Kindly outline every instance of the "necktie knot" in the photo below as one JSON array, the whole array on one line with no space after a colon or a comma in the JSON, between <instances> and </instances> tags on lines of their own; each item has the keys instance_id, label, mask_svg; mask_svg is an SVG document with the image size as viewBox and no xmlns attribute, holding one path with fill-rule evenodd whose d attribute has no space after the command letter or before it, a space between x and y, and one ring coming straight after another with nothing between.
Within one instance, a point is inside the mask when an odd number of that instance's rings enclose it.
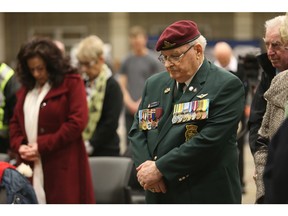
<instances>
[{"instance_id":1,"label":"necktie knot","mask_svg":"<svg viewBox=\"0 0 288 216\"><path fill-rule=\"evenodd\" d=\"M178 91L183 93L184 89L184 87L187 85L184 83L178 83Z\"/></svg>"},{"instance_id":2,"label":"necktie knot","mask_svg":"<svg viewBox=\"0 0 288 216\"><path fill-rule=\"evenodd\" d=\"M174 93L175 97L174 95L174 100L177 101L180 99L183 94L184 90L184 87L187 85L184 83L178 83L178 86L177 91L173 91L176 93Z\"/></svg>"}]
</instances>

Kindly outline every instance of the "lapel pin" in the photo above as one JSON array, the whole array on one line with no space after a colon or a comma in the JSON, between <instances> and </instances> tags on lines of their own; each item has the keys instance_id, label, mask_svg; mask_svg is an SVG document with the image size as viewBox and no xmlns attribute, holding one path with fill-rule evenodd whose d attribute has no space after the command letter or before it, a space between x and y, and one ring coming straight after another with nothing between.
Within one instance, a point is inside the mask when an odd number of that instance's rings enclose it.
<instances>
[{"instance_id":1,"label":"lapel pin","mask_svg":"<svg viewBox=\"0 0 288 216\"><path fill-rule=\"evenodd\" d=\"M189 87L189 91L191 91L195 88L192 86L191 86Z\"/></svg>"},{"instance_id":2,"label":"lapel pin","mask_svg":"<svg viewBox=\"0 0 288 216\"><path fill-rule=\"evenodd\" d=\"M197 92L197 88L194 88L193 91L194 93Z\"/></svg>"},{"instance_id":3,"label":"lapel pin","mask_svg":"<svg viewBox=\"0 0 288 216\"><path fill-rule=\"evenodd\" d=\"M166 88L164 91L165 95L166 94L170 92L170 88Z\"/></svg>"}]
</instances>

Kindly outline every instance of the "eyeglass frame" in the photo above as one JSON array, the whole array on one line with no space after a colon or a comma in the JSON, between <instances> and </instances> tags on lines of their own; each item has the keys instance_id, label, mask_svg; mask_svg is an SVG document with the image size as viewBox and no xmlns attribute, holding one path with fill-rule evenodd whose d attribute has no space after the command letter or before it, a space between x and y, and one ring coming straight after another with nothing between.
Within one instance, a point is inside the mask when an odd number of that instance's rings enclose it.
<instances>
[{"instance_id":1,"label":"eyeglass frame","mask_svg":"<svg viewBox=\"0 0 288 216\"><path fill-rule=\"evenodd\" d=\"M92 67L93 65L97 63L97 61L91 60L93 61L88 61L84 62L78 61L77 65L78 63L78 67L80 67L84 66L88 68Z\"/></svg>"},{"instance_id":2,"label":"eyeglass frame","mask_svg":"<svg viewBox=\"0 0 288 216\"><path fill-rule=\"evenodd\" d=\"M273 41L271 42L265 41L265 38L263 38L264 44L266 48L266 50L268 50L271 44L271 49L275 51L277 51L281 50L282 46L285 50L288 50L288 46L284 46L284 44L282 42L278 41Z\"/></svg>"},{"instance_id":3,"label":"eyeglass frame","mask_svg":"<svg viewBox=\"0 0 288 216\"><path fill-rule=\"evenodd\" d=\"M158 60L163 64L167 63L165 62L168 61L173 64L179 63L184 56L190 49L196 45L197 44L192 44L188 49L178 56L172 56L172 58L176 59L171 61L171 56L168 56L166 57L162 54L159 55Z\"/></svg>"}]
</instances>

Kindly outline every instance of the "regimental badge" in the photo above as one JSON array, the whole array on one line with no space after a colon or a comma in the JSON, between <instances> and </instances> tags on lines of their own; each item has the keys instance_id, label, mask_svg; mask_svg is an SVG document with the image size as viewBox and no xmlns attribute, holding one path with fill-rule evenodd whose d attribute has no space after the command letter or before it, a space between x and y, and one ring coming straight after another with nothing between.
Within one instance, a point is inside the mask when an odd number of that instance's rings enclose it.
<instances>
[{"instance_id":1,"label":"regimental badge","mask_svg":"<svg viewBox=\"0 0 288 216\"><path fill-rule=\"evenodd\" d=\"M165 94L169 93L171 89L170 88L166 88L164 91Z\"/></svg>"},{"instance_id":2,"label":"regimental badge","mask_svg":"<svg viewBox=\"0 0 288 216\"><path fill-rule=\"evenodd\" d=\"M162 49L169 49L175 46L177 44L175 43L171 43L167 41L164 41L164 47L163 45Z\"/></svg>"},{"instance_id":3,"label":"regimental badge","mask_svg":"<svg viewBox=\"0 0 288 216\"><path fill-rule=\"evenodd\" d=\"M198 133L197 129L198 127L197 125L189 124L187 126L186 124L185 139L186 142L196 135Z\"/></svg>"},{"instance_id":4,"label":"regimental badge","mask_svg":"<svg viewBox=\"0 0 288 216\"><path fill-rule=\"evenodd\" d=\"M207 93L205 94L198 95L195 97L199 97L197 98L201 99L207 96L209 94Z\"/></svg>"}]
</instances>

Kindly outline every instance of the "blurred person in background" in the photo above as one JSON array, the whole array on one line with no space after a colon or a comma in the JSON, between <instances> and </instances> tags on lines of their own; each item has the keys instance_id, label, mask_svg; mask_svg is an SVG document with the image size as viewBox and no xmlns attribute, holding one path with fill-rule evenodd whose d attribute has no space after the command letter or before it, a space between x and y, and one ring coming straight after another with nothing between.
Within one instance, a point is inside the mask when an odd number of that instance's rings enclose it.
<instances>
[{"instance_id":1,"label":"blurred person in background","mask_svg":"<svg viewBox=\"0 0 288 216\"><path fill-rule=\"evenodd\" d=\"M157 57L153 51L147 48L148 36L145 29L141 26L134 26L130 28L129 35L129 42L131 47L131 51L121 64L119 72L119 81L124 97L125 119L126 133L127 149L123 156L131 157L131 147L128 140L128 134L132 125L134 118L135 113L136 113L141 100L141 95L144 88L145 81L152 75L161 71L163 67L157 59ZM129 185L133 188L140 190L142 190L142 188L137 181L136 174L133 169L131 176Z\"/></svg>"},{"instance_id":2,"label":"blurred person in background","mask_svg":"<svg viewBox=\"0 0 288 216\"><path fill-rule=\"evenodd\" d=\"M255 173L254 178L256 182L256 186L257 190L256 195L256 203L263 203L264 193L263 176L263 172L267 157L267 147L269 140L260 138L258 132L259 131L266 108L267 102L263 95L269 88L272 80L276 74L280 73L288 68L288 51L287 47L288 37L286 32L288 28L287 19L287 15L281 15L268 20L265 23L265 37L263 38L267 52L267 53L262 54L258 57L259 63L263 69L260 82L258 86L255 94L252 101L249 120L248 119L249 135L249 143L252 154L254 158L255 166Z\"/></svg>"},{"instance_id":3,"label":"blurred person in background","mask_svg":"<svg viewBox=\"0 0 288 216\"><path fill-rule=\"evenodd\" d=\"M117 131L119 119L123 106L123 95L119 83L115 80L111 71L105 62L104 55L104 45L102 40L96 35L92 35L85 38L79 43L76 54L80 71L85 78L85 82L88 106L89 108L89 118L87 126L83 133L85 143L89 156L120 156L120 139Z\"/></svg>"},{"instance_id":4,"label":"blurred person in background","mask_svg":"<svg viewBox=\"0 0 288 216\"><path fill-rule=\"evenodd\" d=\"M43 38L33 38L22 46L17 56L17 66L16 73L22 85L21 89L17 92L17 101L9 127L10 127L11 148L19 154L20 161L29 164L33 169L32 183L39 203L56 204L78 204L95 203L91 174L86 151L82 137L82 133L88 121L88 111L84 84L77 70L71 67L69 62L64 57L52 40Z\"/></svg>"},{"instance_id":5,"label":"blurred person in background","mask_svg":"<svg viewBox=\"0 0 288 216\"><path fill-rule=\"evenodd\" d=\"M55 44L60 50L65 57L66 54L66 50L65 45L62 41L58 40L55 40L53 41Z\"/></svg>"},{"instance_id":6,"label":"blurred person in background","mask_svg":"<svg viewBox=\"0 0 288 216\"><path fill-rule=\"evenodd\" d=\"M215 59L214 64L219 67L221 67L229 71L233 74L237 76L242 82L245 90L245 100L247 97L249 89L248 84L248 83L245 72L243 69L243 66L239 64L237 58L234 56L233 51L231 47L227 42L223 41L220 41L216 43L214 47L213 52ZM245 193L244 170L244 149L246 129L246 119L245 110L243 110L243 114L242 115L241 120L239 123L237 142L237 144L239 152L239 163L238 163L240 175L240 179L242 187L242 193Z\"/></svg>"},{"instance_id":7,"label":"blurred person in background","mask_svg":"<svg viewBox=\"0 0 288 216\"><path fill-rule=\"evenodd\" d=\"M20 84L17 79L14 70L6 64L4 63L0 63L0 153L10 154L9 133L8 127L10 119L13 115L13 110L16 103L16 93L20 86Z\"/></svg>"},{"instance_id":8,"label":"blurred person in background","mask_svg":"<svg viewBox=\"0 0 288 216\"><path fill-rule=\"evenodd\" d=\"M145 81L152 75L160 71L162 67L153 52L147 48L148 37L146 31L143 27L139 26L134 26L130 28L129 37L129 42L131 47L131 51L121 64L119 72L119 80L121 88L123 92L124 97L125 113L125 121L127 134L128 134L133 122L134 116L137 110L141 100L141 96Z\"/></svg>"}]
</instances>

